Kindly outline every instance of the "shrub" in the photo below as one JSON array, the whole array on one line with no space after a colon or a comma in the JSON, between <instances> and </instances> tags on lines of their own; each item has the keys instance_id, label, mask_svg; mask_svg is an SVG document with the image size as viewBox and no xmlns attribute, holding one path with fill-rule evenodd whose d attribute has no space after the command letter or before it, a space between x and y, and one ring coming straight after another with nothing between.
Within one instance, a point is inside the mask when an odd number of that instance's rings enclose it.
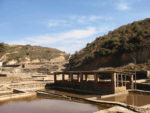
<instances>
[{"instance_id":1,"label":"shrub","mask_svg":"<svg viewBox=\"0 0 150 113\"><path fill-rule=\"evenodd\" d=\"M17 60L17 62L20 62L20 56L17 56L13 59Z\"/></svg>"},{"instance_id":2,"label":"shrub","mask_svg":"<svg viewBox=\"0 0 150 113\"><path fill-rule=\"evenodd\" d=\"M102 46L103 48L112 49L120 44L120 40L113 38L114 39L110 39L104 42L104 44Z\"/></svg>"},{"instance_id":3,"label":"shrub","mask_svg":"<svg viewBox=\"0 0 150 113\"><path fill-rule=\"evenodd\" d=\"M121 28L120 29L119 27L118 32L124 34L125 32L125 28L123 27Z\"/></svg>"},{"instance_id":4,"label":"shrub","mask_svg":"<svg viewBox=\"0 0 150 113\"><path fill-rule=\"evenodd\" d=\"M144 39L143 38L142 36L137 36L133 37L130 37L130 40L129 38L128 43L142 43L140 42Z\"/></svg>"},{"instance_id":5,"label":"shrub","mask_svg":"<svg viewBox=\"0 0 150 113\"><path fill-rule=\"evenodd\" d=\"M5 52L6 51L6 47L4 43L0 43L0 52Z\"/></svg>"},{"instance_id":6,"label":"shrub","mask_svg":"<svg viewBox=\"0 0 150 113\"><path fill-rule=\"evenodd\" d=\"M104 36L99 39L103 40L107 38L107 37L108 36Z\"/></svg>"},{"instance_id":7,"label":"shrub","mask_svg":"<svg viewBox=\"0 0 150 113\"><path fill-rule=\"evenodd\" d=\"M107 55L111 54L111 50L109 49L104 48L100 48L99 53L101 55Z\"/></svg>"},{"instance_id":8,"label":"shrub","mask_svg":"<svg viewBox=\"0 0 150 113\"><path fill-rule=\"evenodd\" d=\"M150 30L145 30L146 35L149 36L150 36Z\"/></svg>"},{"instance_id":9,"label":"shrub","mask_svg":"<svg viewBox=\"0 0 150 113\"><path fill-rule=\"evenodd\" d=\"M139 31L138 23L136 22L134 22L133 29L136 33L137 32Z\"/></svg>"},{"instance_id":10,"label":"shrub","mask_svg":"<svg viewBox=\"0 0 150 113\"><path fill-rule=\"evenodd\" d=\"M127 37L124 36L120 38L120 43L122 43L124 45L126 43Z\"/></svg>"},{"instance_id":11,"label":"shrub","mask_svg":"<svg viewBox=\"0 0 150 113\"><path fill-rule=\"evenodd\" d=\"M74 63L77 63L78 61L78 59L74 59Z\"/></svg>"},{"instance_id":12,"label":"shrub","mask_svg":"<svg viewBox=\"0 0 150 113\"><path fill-rule=\"evenodd\" d=\"M137 36L142 36L143 38L144 34L144 30L140 30L139 32L138 30Z\"/></svg>"},{"instance_id":13,"label":"shrub","mask_svg":"<svg viewBox=\"0 0 150 113\"><path fill-rule=\"evenodd\" d=\"M92 59L96 58L95 57L94 53L93 53L91 54L90 54L89 58Z\"/></svg>"},{"instance_id":14,"label":"shrub","mask_svg":"<svg viewBox=\"0 0 150 113\"><path fill-rule=\"evenodd\" d=\"M135 50L136 47L132 44L127 44L123 47L123 51L127 52L131 52Z\"/></svg>"}]
</instances>

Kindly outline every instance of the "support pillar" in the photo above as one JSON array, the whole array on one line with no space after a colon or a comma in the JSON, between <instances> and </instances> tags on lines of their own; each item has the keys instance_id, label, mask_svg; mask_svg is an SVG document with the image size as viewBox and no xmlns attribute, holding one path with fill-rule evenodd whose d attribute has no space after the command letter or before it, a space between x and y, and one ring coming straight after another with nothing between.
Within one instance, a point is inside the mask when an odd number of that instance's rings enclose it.
<instances>
[{"instance_id":1,"label":"support pillar","mask_svg":"<svg viewBox=\"0 0 150 113\"><path fill-rule=\"evenodd\" d=\"M85 76L85 81L87 82L88 75L86 73Z\"/></svg>"},{"instance_id":2,"label":"support pillar","mask_svg":"<svg viewBox=\"0 0 150 113\"><path fill-rule=\"evenodd\" d=\"M98 74L96 73L94 73L94 86L97 86Z\"/></svg>"},{"instance_id":3,"label":"support pillar","mask_svg":"<svg viewBox=\"0 0 150 113\"><path fill-rule=\"evenodd\" d=\"M56 76L56 73L54 73L54 83L56 83L56 78L57 80Z\"/></svg>"},{"instance_id":4,"label":"support pillar","mask_svg":"<svg viewBox=\"0 0 150 113\"><path fill-rule=\"evenodd\" d=\"M112 93L114 93L115 95L116 91L116 73L112 73Z\"/></svg>"},{"instance_id":5,"label":"support pillar","mask_svg":"<svg viewBox=\"0 0 150 113\"><path fill-rule=\"evenodd\" d=\"M70 77L71 81L70 79L72 85L73 79L73 73L70 73Z\"/></svg>"},{"instance_id":6,"label":"support pillar","mask_svg":"<svg viewBox=\"0 0 150 113\"><path fill-rule=\"evenodd\" d=\"M68 81L71 81L71 77L69 72L68 77Z\"/></svg>"},{"instance_id":7,"label":"support pillar","mask_svg":"<svg viewBox=\"0 0 150 113\"><path fill-rule=\"evenodd\" d=\"M62 73L62 83L64 83L64 73Z\"/></svg>"},{"instance_id":8,"label":"support pillar","mask_svg":"<svg viewBox=\"0 0 150 113\"><path fill-rule=\"evenodd\" d=\"M125 76L125 87L126 85L126 74Z\"/></svg>"},{"instance_id":9,"label":"support pillar","mask_svg":"<svg viewBox=\"0 0 150 113\"><path fill-rule=\"evenodd\" d=\"M117 80L116 87L120 86L119 85L119 77L117 73L116 76L117 78L116 82Z\"/></svg>"},{"instance_id":10,"label":"support pillar","mask_svg":"<svg viewBox=\"0 0 150 113\"><path fill-rule=\"evenodd\" d=\"M130 78L131 89L134 89L133 79L133 75L131 75Z\"/></svg>"},{"instance_id":11,"label":"support pillar","mask_svg":"<svg viewBox=\"0 0 150 113\"><path fill-rule=\"evenodd\" d=\"M79 83L79 74L77 74L77 80Z\"/></svg>"},{"instance_id":12,"label":"support pillar","mask_svg":"<svg viewBox=\"0 0 150 113\"><path fill-rule=\"evenodd\" d=\"M82 86L83 79L83 75L84 74L80 73L80 83Z\"/></svg>"},{"instance_id":13,"label":"support pillar","mask_svg":"<svg viewBox=\"0 0 150 113\"><path fill-rule=\"evenodd\" d=\"M121 84L123 87L123 75L121 73Z\"/></svg>"}]
</instances>

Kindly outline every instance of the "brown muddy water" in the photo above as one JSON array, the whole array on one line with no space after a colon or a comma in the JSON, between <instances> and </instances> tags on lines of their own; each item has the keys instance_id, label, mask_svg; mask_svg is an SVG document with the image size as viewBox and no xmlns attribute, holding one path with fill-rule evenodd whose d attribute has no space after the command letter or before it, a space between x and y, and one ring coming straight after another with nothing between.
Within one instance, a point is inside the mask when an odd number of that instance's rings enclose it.
<instances>
[{"instance_id":1,"label":"brown muddy water","mask_svg":"<svg viewBox=\"0 0 150 113\"><path fill-rule=\"evenodd\" d=\"M143 106L149 104L150 104L150 95L146 94L131 93L128 94L117 96L112 97L103 99L100 100L111 101L120 102L125 103L130 105L139 106Z\"/></svg>"},{"instance_id":2,"label":"brown muddy water","mask_svg":"<svg viewBox=\"0 0 150 113\"><path fill-rule=\"evenodd\" d=\"M104 109L108 108L100 105L98 105L85 102L77 102L69 100L57 98L54 98L49 96L45 96L41 95L43 96L36 96L25 98L15 99L7 101L0 102L0 113L91 113ZM52 91L54 91L53 89Z\"/></svg>"},{"instance_id":3,"label":"brown muddy water","mask_svg":"<svg viewBox=\"0 0 150 113\"><path fill-rule=\"evenodd\" d=\"M146 94L142 94L141 92L141 94L135 93L130 92L130 93L118 96L111 97L103 99L97 99L99 100L112 101L125 103L130 105L139 106L143 106L149 104L150 104L150 95ZM96 95L88 93L83 93L75 91L63 90L57 89L51 90L53 89L45 89L46 92L48 92L52 93L65 95L75 97L83 98L98 97L96 98L100 97L100 95Z\"/></svg>"}]
</instances>

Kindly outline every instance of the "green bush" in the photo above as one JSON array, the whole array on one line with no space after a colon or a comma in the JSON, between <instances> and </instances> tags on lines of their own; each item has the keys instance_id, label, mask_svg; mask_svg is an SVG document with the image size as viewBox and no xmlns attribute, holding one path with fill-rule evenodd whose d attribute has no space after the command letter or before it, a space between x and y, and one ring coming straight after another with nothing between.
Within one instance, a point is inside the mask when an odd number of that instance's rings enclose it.
<instances>
[{"instance_id":1,"label":"green bush","mask_svg":"<svg viewBox=\"0 0 150 113\"><path fill-rule=\"evenodd\" d=\"M135 45L131 44L127 44L123 47L123 51L128 52L133 52L135 49L136 48Z\"/></svg>"},{"instance_id":2,"label":"green bush","mask_svg":"<svg viewBox=\"0 0 150 113\"><path fill-rule=\"evenodd\" d=\"M137 36L142 36L143 38L144 34L144 30L140 30L139 32L138 30Z\"/></svg>"},{"instance_id":3,"label":"green bush","mask_svg":"<svg viewBox=\"0 0 150 113\"><path fill-rule=\"evenodd\" d=\"M90 54L89 58L92 59L96 58L95 57L94 53L93 53L91 54Z\"/></svg>"},{"instance_id":4,"label":"green bush","mask_svg":"<svg viewBox=\"0 0 150 113\"><path fill-rule=\"evenodd\" d=\"M126 43L127 37L123 36L125 37L121 37L120 39L120 43L122 43L124 45Z\"/></svg>"},{"instance_id":5,"label":"green bush","mask_svg":"<svg viewBox=\"0 0 150 113\"><path fill-rule=\"evenodd\" d=\"M150 30L145 30L146 35L149 36L150 36Z\"/></svg>"},{"instance_id":6,"label":"green bush","mask_svg":"<svg viewBox=\"0 0 150 113\"><path fill-rule=\"evenodd\" d=\"M107 37L108 36L104 36L99 39L103 40L107 38Z\"/></svg>"},{"instance_id":7,"label":"green bush","mask_svg":"<svg viewBox=\"0 0 150 113\"><path fill-rule=\"evenodd\" d=\"M138 23L136 21L133 26L133 30L136 32L140 31L139 30Z\"/></svg>"},{"instance_id":8,"label":"green bush","mask_svg":"<svg viewBox=\"0 0 150 113\"><path fill-rule=\"evenodd\" d=\"M111 50L109 49L104 48L100 48L99 53L101 55L107 55L111 54Z\"/></svg>"},{"instance_id":9,"label":"green bush","mask_svg":"<svg viewBox=\"0 0 150 113\"><path fill-rule=\"evenodd\" d=\"M77 63L78 61L78 59L74 59L74 63Z\"/></svg>"},{"instance_id":10,"label":"green bush","mask_svg":"<svg viewBox=\"0 0 150 113\"><path fill-rule=\"evenodd\" d=\"M17 60L17 62L20 62L20 56L17 56L13 59Z\"/></svg>"},{"instance_id":11,"label":"green bush","mask_svg":"<svg viewBox=\"0 0 150 113\"><path fill-rule=\"evenodd\" d=\"M130 37L130 40L129 38L128 43L134 43L132 44L137 43L142 43L140 42L144 39L143 38L142 36L137 36L135 37Z\"/></svg>"},{"instance_id":12,"label":"green bush","mask_svg":"<svg viewBox=\"0 0 150 113\"><path fill-rule=\"evenodd\" d=\"M103 48L112 49L117 46L119 46L120 42L120 40L113 38L114 39L110 39L104 42L104 44L102 46Z\"/></svg>"},{"instance_id":13,"label":"green bush","mask_svg":"<svg viewBox=\"0 0 150 113\"><path fill-rule=\"evenodd\" d=\"M0 52L5 52L6 51L6 47L4 43L0 43Z\"/></svg>"},{"instance_id":14,"label":"green bush","mask_svg":"<svg viewBox=\"0 0 150 113\"><path fill-rule=\"evenodd\" d=\"M125 32L125 28L123 27L121 28L119 28L118 31L121 35L121 33L124 34Z\"/></svg>"}]
</instances>

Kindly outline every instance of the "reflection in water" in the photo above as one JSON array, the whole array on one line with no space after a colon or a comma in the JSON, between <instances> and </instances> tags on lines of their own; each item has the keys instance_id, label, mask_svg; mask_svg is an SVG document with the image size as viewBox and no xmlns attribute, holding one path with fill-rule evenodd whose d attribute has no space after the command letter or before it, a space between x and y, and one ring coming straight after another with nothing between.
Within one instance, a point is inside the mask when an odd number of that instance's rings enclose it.
<instances>
[{"instance_id":1,"label":"reflection in water","mask_svg":"<svg viewBox=\"0 0 150 113\"><path fill-rule=\"evenodd\" d=\"M16 99L11 100L3 102L0 102L0 113L93 113L95 111L102 110L100 109L104 109L107 107L103 107L99 105L88 103L81 103L65 100L63 99L53 98L49 96L34 96L32 97Z\"/></svg>"},{"instance_id":2,"label":"reflection in water","mask_svg":"<svg viewBox=\"0 0 150 113\"><path fill-rule=\"evenodd\" d=\"M141 106L148 104L150 104L150 96L145 94L130 93L129 94L118 96L108 98L104 99L101 100L112 101L113 101L125 103L130 105Z\"/></svg>"}]
</instances>

